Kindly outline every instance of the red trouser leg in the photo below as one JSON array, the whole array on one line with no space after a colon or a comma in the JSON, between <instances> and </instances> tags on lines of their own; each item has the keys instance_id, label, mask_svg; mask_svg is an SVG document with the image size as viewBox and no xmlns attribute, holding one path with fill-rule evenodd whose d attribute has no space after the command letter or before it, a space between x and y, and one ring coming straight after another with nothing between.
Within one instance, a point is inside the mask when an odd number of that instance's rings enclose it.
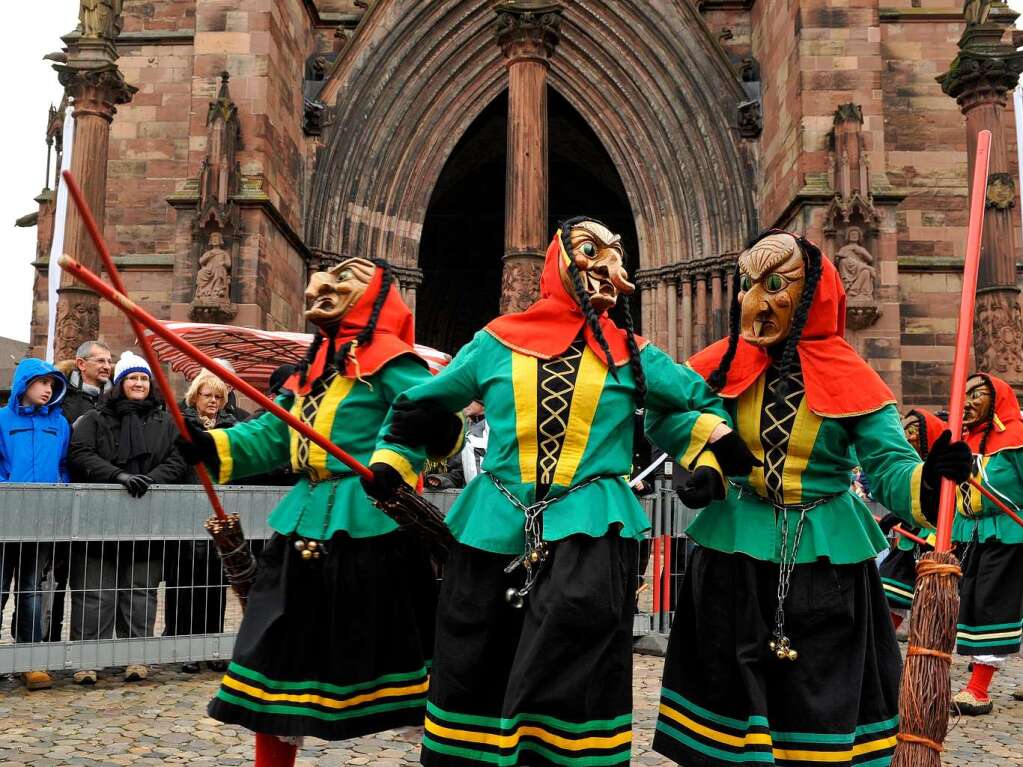
<instances>
[{"instance_id":1,"label":"red trouser leg","mask_svg":"<svg viewBox=\"0 0 1023 767\"><path fill-rule=\"evenodd\" d=\"M904 619L904 617L891 611L890 616L894 627L897 631L899 629Z\"/></svg>"},{"instance_id":2,"label":"red trouser leg","mask_svg":"<svg viewBox=\"0 0 1023 767\"><path fill-rule=\"evenodd\" d=\"M971 677L967 685L966 689L974 695L974 697L981 701L987 701L989 698L988 689L996 668L992 666L974 662Z\"/></svg>"},{"instance_id":3,"label":"red trouser leg","mask_svg":"<svg viewBox=\"0 0 1023 767\"><path fill-rule=\"evenodd\" d=\"M297 745L286 743L274 736L260 733L255 734L255 767L294 767L297 754Z\"/></svg>"}]
</instances>

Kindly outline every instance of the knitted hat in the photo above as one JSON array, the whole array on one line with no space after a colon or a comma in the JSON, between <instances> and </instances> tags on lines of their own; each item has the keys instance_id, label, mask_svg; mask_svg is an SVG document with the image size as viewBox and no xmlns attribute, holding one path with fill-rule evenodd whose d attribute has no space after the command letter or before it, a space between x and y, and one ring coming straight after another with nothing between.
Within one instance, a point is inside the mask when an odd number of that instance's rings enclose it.
<instances>
[{"instance_id":1,"label":"knitted hat","mask_svg":"<svg viewBox=\"0 0 1023 767\"><path fill-rule=\"evenodd\" d=\"M150 367L146 360L138 355L129 350L123 352L115 367L113 382L114 386L118 386L126 376L132 373L140 372L152 377L152 372Z\"/></svg>"}]
</instances>

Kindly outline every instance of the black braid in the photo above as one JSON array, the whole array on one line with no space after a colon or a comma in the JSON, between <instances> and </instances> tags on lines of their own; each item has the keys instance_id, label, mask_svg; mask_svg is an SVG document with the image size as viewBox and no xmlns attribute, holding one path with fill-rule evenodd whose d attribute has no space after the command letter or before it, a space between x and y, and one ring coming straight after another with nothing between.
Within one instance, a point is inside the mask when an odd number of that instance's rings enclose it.
<instances>
[{"instance_id":1,"label":"black braid","mask_svg":"<svg viewBox=\"0 0 1023 767\"><path fill-rule=\"evenodd\" d=\"M913 409L910 413L916 418L919 432L919 451L921 459L926 459L929 452L929 443L926 420L922 413Z\"/></svg>"},{"instance_id":2,"label":"black braid","mask_svg":"<svg viewBox=\"0 0 1023 767\"><path fill-rule=\"evenodd\" d=\"M779 367L779 381L776 390L776 401L780 403L787 396L789 380L799 372L800 366L798 355L798 345L808 318L810 309L822 272L822 253L814 244L802 237L795 237L802 253L806 267L806 274L802 296L794 316L791 329L783 350Z\"/></svg>"},{"instance_id":3,"label":"black braid","mask_svg":"<svg viewBox=\"0 0 1023 767\"><path fill-rule=\"evenodd\" d=\"M995 393L994 388L988 376L981 373L978 377L982 378L991 395L992 401L992 410L979 445L978 450L979 455L983 456L985 454L987 442L990 435L994 429L994 419L996 415L994 405Z\"/></svg>"},{"instance_id":4,"label":"black braid","mask_svg":"<svg viewBox=\"0 0 1023 767\"><path fill-rule=\"evenodd\" d=\"M737 263L734 271L732 292L729 311L729 326L728 345L726 351L721 360L717 369L712 372L708 379L708 384L716 393L725 387L729 370L736 354L740 331L741 311L741 305L738 297L741 277Z\"/></svg>"},{"instance_id":5,"label":"black braid","mask_svg":"<svg viewBox=\"0 0 1023 767\"><path fill-rule=\"evenodd\" d=\"M645 375L640 357L640 351L635 338L634 325L627 297L622 304L622 314L626 332L626 338L630 356L630 364L633 374L635 390L636 408L641 410L645 405L647 390Z\"/></svg>"},{"instance_id":6,"label":"black braid","mask_svg":"<svg viewBox=\"0 0 1023 767\"><path fill-rule=\"evenodd\" d=\"M304 386L307 381L307 375L309 366L313 362L326 339L322 332L317 331L307 350L305 357L296 365L296 371L299 376L299 385Z\"/></svg>"},{"instance_id":7,"label":"black braid","mask_svg":"<svg viewBox=\"0 0 1023 767\"><path fill-rule=\"evenodd\" d=\"M574 263L570 263L569 272L586 322L605 355L608 369L616 381L618 381L617 367L599 322L599 318L591 303L583 285L580 273Z\"/></svg>"},{"instance_id":8,"label":"black braid","mask_svg":"<svg viewBox=\"0 0 1023 767\"><path fill-rule=\"evenodd\" d=\"M370 316L365 326L356 337L355 341L360 349L371 343L383 307L388 295L390 287L393 281L393 272L390 265L386 260L374 258L372 261L383 273L380 290L375 298ZM353 344L349 341L341 346L334 355L334 366L339 374L344 374L351 349Z\"/></svg>"}]
</instances>

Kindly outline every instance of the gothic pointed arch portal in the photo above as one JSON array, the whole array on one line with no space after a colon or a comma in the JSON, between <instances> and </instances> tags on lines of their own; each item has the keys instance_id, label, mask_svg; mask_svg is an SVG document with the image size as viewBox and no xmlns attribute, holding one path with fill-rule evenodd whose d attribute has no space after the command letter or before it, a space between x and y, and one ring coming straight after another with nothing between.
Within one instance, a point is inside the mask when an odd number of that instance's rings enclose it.
<instances>
[{"instance_id":1,"label":"gothic pointed arch portal","mask_svg":"<svg viewBox=\"0 0 1023 767\"><path fill-rule=\"evenodd\" d=\"M736 129L737 106L745 97L736 75L689 0L625 3L614 0L562 0L561 36L547 82L586 121L616 170L633 216L638 266L645 270L737 252L756 224L752 190L753 162ZM494 40L495 0L380 0L372 5L330 74L319 98L329 106L323 148L312 178L305 239L313 252L328 256L345 253L387 258L402 268L405 282L416 282L427 212L443 171L458 142L508 85L502 52Z\"/></svg>"}]
</instances>

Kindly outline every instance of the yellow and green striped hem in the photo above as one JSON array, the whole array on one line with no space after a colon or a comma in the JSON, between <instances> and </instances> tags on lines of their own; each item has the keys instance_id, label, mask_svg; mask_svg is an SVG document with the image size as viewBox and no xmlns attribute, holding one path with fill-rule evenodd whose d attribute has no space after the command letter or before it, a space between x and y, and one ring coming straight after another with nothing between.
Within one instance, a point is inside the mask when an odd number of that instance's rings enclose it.
<instances>
[{"instance_id":1,"label":"yellow and green striped hem","mask_svg":"<svg viewBox=\"0 0 1023 767\"><path fill-rule=\"evenodd\" d=\"M221 702L243 708L256 713L290 716L306 716L327 721L338 721L424 706L429 684L428 670L424 667L411 672L394 673L346 686L341 686L312 680L294 681L276 680L232 661L223 679L216 697Z\"/></svg>"},{"instance_id":2,"label":"yellow and green striped hem","mask_svg":"<svg viewBox=\"0 0 1023 767\"><path fill-rule=\"evenodd\" d=\"M908 584L886 577L881 577L882 587L889 603L899 607L911 607L914 595L914 588L913 584Z\"/></svg>"},{"instance_id":3,"label":"yellow and green striped hem","mask_svg":"<svg viewBox=\"0 0 1023 767\"><path fill-rule=\"evenodd\" d=\"M762 764L792 767L812 765L854 765L858 767L886 767L889 763L897 741L898 717L857 726L852 733L787 732L770 729L767 717L755 715L744 720L717 714L690 701L672 690L663 689L656 728L659 738L668 738L676 747L726 763Z\"/></svg>"},{"instance_id":4,"label":"yellow and green striped hem","mask_svg":"<svg viewBox=\"0 0 1023 767\"><path fill-rule=\"evenodd\" d=\"M610 767L629 764L632 738L632 718L630 713L611 719L579 722L569 721L546 715L523 713L510 718L482 716L445 711L431 702L427 706L423 747L437 753L504 767L523 763L523 752L531 752L552 763L566 767Z\"/></svg>"},{"instance_id":5,"label":"yellow and green striped hem","mask_svg":"<svg viewBox=\"0 0 1023 767\"><path fill-rule=\"evenodd\" d=\"M406 484L413 488L417 487L418 479L418 474L413 468L409 460L399 453L393 450L383 448L375 450L370 460L370 464L377 463L384 463L397 470Z\"/></svg>"},{"instance_id":6,"label":"yellow and green striped hem","mask_svg":"<svg viewBox=\"0 0 1023 767\"><path fill-rule=\"evenodd\" d=\"M979 654L1013 654L1019 651L1023 637L1023 620L1014 622L980 626L974 626L963 624L957 624L957 653L966 655Z\"/></svg>"}]
</instances>

